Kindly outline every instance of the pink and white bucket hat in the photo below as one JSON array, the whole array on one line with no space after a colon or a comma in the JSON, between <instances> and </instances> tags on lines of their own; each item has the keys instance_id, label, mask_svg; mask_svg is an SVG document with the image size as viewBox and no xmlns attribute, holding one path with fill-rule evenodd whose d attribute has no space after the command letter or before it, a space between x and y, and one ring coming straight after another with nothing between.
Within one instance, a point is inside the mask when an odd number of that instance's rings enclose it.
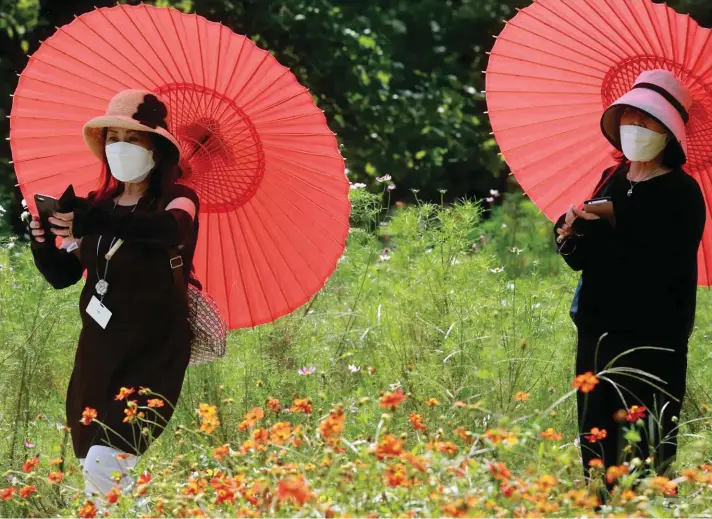
<instances>
[{"instance_id":1,"label":"pink and white bucket hat","mask_svg":"<svg viewBox=\"0 0 712 519\"><path fill-rule=\"evenodd\" d=\"M668 70L651 70L643 72L639 75L630 91L611 104L604 112L601 121L601 128L604 135L616 149L621 150L620 135L620 118L623 111L626 107L631 107L641 110L667 128L675 138L684 157L687 157L687 143L685 126L689 118L689 111L692 104L692 98L687 86Z\"/></svg>"}]
</instances>

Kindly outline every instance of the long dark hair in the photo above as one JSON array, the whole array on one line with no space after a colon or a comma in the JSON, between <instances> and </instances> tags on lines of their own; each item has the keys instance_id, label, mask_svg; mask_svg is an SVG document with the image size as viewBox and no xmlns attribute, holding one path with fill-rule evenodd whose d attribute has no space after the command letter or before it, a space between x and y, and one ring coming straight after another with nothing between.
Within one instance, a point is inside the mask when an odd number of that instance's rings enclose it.
<instances>
[{"instance_id":1,"label":"long dark hair","mask_svg":"<svg viewBox=\"0 0 712 519\"><path fill-rule=\"evenodd\" d=\"M152 142L156 157L156 165L150 174L148 192L149 197L160 202L164 194L184 175L179 162L179 155L174 145L162 136L152 132L147 133ZM112 176L106 155L104 153L100 187L89 195L96 204L112 199L120 194L123 190L123 184ZM104 128L102 132L103 141L106 142L108 128Z\"/></svg>"}]
</instances>

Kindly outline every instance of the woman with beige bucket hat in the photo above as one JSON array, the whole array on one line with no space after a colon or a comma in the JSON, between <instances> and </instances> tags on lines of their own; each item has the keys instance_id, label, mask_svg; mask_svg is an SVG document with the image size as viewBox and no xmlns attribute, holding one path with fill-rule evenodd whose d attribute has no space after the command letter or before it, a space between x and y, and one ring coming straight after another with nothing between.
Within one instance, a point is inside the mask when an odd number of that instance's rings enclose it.
<instances>
[{"instance_id":1,"label":"woman with beige bucket hat","mask_svg":"<svg viewBox=\"0 0 712 519\"><path fill-rule=\"evenodd\" d=\"M101 185L85 199L69 196L62 199L63 207L51 219L52 233L65 239L60 247L41 229L38 218L32 221L32 251L38 269L55 288L60 289L76 284L86 271L86 282L79 301L82 327L67 395L66 410L75 454L84 468L86 492L98 494L100 504L115 484L111 473L121 472L124 490L133 483L127 473L171 419L190 358L191 331L186 298L174 281L172 267L184 266L185 282L189 282L198 229L199 201L194 191L175 182L181 177L179 141L169 132L167 106L150 91L128 90L118 93L109 104L106 115L90 120L84 127L84 138L90 150L105 164ZM180 249L180 256L170 257L169 251Z\"/></svg>"}]
</instances>

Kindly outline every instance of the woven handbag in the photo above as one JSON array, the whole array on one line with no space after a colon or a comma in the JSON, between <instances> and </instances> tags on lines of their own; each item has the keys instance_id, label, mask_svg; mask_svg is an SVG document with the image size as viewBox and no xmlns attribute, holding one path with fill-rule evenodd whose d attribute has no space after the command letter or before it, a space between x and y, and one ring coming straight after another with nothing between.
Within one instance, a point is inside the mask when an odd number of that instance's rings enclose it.
<instances>
[{"instance_id":1,"label":"woven handbag","mask_svg":"<svg viewBox=\"0 0 712 519\"><path fill-rule=\"evenodd\" d=\"M215 301L203 290L190 282L186 285L183 270L183 261L179 249L173 249L169 251L170 265L174 275L174 280L181 293L185 294L188 305L190 326L193 333L189 366L194 366L209 363L224 357L226 350L226 343L228 328Z\"/></svg>"}]
</instances>

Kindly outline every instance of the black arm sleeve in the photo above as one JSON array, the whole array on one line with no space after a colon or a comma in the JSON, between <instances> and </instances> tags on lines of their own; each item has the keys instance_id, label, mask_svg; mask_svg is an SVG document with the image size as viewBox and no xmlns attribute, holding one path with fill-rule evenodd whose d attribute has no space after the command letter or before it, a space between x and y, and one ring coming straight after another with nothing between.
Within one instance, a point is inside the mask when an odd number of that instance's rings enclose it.
<instances>
[{"instance_id":1,"label":"black arm sleeve","mask_svg":"<svg viewBox=\"0 0 712 519\"><path fill-rule=\"evenodd\" d=\"M89 234L96 234L108 231L126 242L147 244L165 248L173 248L186 243L191 237L194 232L193 219L186 211L179 209L172 209L165 211L137 211L118 216L113 213L110 208L105 205L88 208L86 212L75 216L74 235L80 237ZM178 198L189 198L196 207L196 218L199 207L198 200L194 192L185 186L175 186L166 198L166 205Z\"/></svg>"},{"instance_id":2,"label":"black arm sleeve","mask_svg":"<svg viewBox=\"0 0 712 519\"><path fill-rule=\"evenodd\" d=\"M32 241L31 248L34 262L38 270L54 289L63 289L75 284L81 279L84 270L78 257L71 253L56 248L53 241L50 240L43 243Z\"/></svg>"},{"instance_id":3,"label":"black arm sleeve","mask_svg":"<svg viewBox=\"0 0 712 519\"><path fill-rule=\"evenodd\" d=\"M588 242L599 254L605 254L612 259L622 268L640 268L648 263L654 258L657 266L658 274L675 272L687 254L697 252L704 229L706 217L706 207L702 193L698 185L692 181L679 192L670 195L670 207L649 207L646 211L634 213L624 206L614 205L615 219L621 224L614 227L604 220L577 220L574 225L574 230L585 235Z\"/></svg>"}]
</instances>

